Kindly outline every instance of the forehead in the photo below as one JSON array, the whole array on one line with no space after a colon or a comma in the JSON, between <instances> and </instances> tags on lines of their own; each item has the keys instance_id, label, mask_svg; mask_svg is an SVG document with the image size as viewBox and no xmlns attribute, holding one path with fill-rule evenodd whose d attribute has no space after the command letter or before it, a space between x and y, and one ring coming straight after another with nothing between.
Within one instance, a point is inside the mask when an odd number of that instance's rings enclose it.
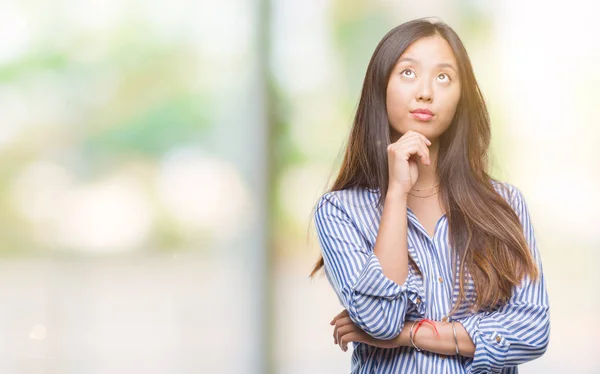
<instances>
[{"instance_id":1,"label":"forehead","mask_svg":"<svg viewBox=\"0 0 600 374\"><path fill-rule=\"evenodd\" d=\"M434 65L445 62L447 63L451 63L456 67L456 59L452 49L447 41L442 37L438 35L419 39L411 44L400 57L399 60L403 58L410 58L418 61L419 63L427 65Z\"/></svg>"}]
</instances>

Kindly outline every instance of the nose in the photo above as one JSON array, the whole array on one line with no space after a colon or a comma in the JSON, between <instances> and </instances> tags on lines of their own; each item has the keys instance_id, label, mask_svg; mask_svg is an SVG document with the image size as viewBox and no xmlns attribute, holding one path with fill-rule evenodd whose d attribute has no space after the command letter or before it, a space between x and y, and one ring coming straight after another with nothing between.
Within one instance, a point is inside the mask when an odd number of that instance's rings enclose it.
<instances>
[{"instance_id":1,"label":"nose","mask_svg":"<svg viewBox=\"0 0 600 374\"><path fill-rule=\"evenodd\" d=\"M433 91L430 84L429 85L428 81L423 81L420 85L417 92L417 98L416 96L417 101L421 102L425 102L429 103L432 102L433 96Z\"/></svg>"}]
</instances>

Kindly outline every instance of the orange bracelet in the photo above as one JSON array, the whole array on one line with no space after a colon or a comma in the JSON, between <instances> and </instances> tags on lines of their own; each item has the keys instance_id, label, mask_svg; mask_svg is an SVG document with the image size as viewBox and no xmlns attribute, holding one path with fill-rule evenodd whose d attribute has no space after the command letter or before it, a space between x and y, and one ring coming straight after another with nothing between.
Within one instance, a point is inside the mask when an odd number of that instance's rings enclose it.
<instances>
[{"instance_id":1,"label":"orange bracelet","mask_svg":"<svg viewBox=\"0 0 600 374\"><path fill-rule=\"evenodd\" d=\"M435 325L434 321L433 321L429 319L421 319L417 324L417 326L414 332L414 334L415 336L417 332L421 325L421 324L425 322L430 324L433 328L437 336L441 336L440 335Z\"/></svg>"}]
</instances>

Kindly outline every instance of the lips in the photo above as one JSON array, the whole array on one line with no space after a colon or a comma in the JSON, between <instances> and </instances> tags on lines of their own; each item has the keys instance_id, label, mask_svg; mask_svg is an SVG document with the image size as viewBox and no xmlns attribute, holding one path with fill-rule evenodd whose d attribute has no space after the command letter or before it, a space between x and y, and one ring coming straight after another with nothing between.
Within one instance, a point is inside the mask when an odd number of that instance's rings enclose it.
<instances>
[{"instance_id":1,"label":"lips","mask_svg":"<svg viewBox=\"0 0 600 374\"><path fill-rule=\"evenodd\" d=\"M422 108L420 108L414 110L410 112L414 118L420 121L429 121L433 118L434 114L430 110Z\"/></svg>"}]
</instances>

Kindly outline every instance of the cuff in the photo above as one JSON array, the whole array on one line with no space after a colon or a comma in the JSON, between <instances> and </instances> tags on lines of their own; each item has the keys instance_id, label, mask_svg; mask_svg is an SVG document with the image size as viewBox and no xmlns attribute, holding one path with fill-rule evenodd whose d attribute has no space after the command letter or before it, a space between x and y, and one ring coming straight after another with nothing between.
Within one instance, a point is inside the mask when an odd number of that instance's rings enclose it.
<instances>
[{"instance_id":1,"label":"cuff","mask_svg":"<svg viewBox=\"0 0 600 374\"><path fill-rule=\"evenodd\" d=\"M419 314L424 315L426 310L425 302L425 298L423 293L417 284L415 276L409 267L407 278L404 283L400 285L385 276L382 269L381 265L377 257L373 252L368 259L362 272L359 276L354 289L356 293L367 296L383 298L390 300L398 299L404 294L415 306Z\"/></svg>"},{"instance_id":2,"label":"cuff","mask_svg":"<svg viewBox=\"0 0 600 374\"><path fill-rule=\"evenodd\" d=\"M475 346L475 351L471 367L470 373L501 373L504 368L510 346L510 342L506 339L508 332L497 322L491 318L486 318L484 313L478 313L463 319L459 320L471 338Z\"/></svg>"}]
</instances>

